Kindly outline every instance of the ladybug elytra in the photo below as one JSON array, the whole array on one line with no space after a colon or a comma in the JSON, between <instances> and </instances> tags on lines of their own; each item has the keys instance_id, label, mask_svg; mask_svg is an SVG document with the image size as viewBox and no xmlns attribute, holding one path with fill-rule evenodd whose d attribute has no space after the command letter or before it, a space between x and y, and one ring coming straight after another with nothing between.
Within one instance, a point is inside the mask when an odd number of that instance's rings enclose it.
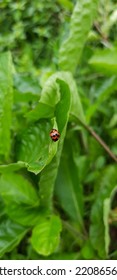
<instances>
[{"instance_id":1,"label":"ladybug elytra","mask_svg":"<svg viewBox=\"0 0 117 280\"><path fill-rule=\"evenodd\" d=\"M55 142L58 141L59 137L60 139L60 134L57 129L53 129L50 131L50 135L51 139Z\"/></svg>"}]
</instances>

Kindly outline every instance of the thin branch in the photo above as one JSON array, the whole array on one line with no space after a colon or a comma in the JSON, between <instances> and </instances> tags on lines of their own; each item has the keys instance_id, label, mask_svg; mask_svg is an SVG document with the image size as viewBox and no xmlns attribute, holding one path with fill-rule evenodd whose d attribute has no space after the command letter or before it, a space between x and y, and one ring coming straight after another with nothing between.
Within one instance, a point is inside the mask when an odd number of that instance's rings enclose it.
<instances>
[{"instance_id":1,"label":"thin branch","mask_svg":"<svg viewBox=\"0 0 117 280\"><path fill-rule=\"evenodd\" d=\"M87 237L87 233L85 232L84 234L80 232L71 225L66 221L64 221L62 220L63 225L76 237L76 236L80 238L81 240L85 240Z\"/></svg>"},{"instance_id":2,"label":"thin branch","mask_svg":"<svg viewBox=\"0 0 117 280\"><path fill-rule=\"evenodd\" d=\"M117 162L117 158L113 153L108 146L100 137L92 128L87 125L82 121L81 121L79 117L77 117L77 119L84 128L93 136L96 140L105 150L114 161ZM73 113L72 115L76 118L76 117Z\"/></svg>"},{"instance_id":3,"label":"thin branch","mask_svg":"<svg viewBox=\"0 0 117 280\"><path fill-rule=\"evenodd\" d=\"M108 37L107 35L103 33L100 27L98 22L96 22L95 21L94 26L99 34L101 35L102 39L102 43L106 46L110 48L111 48L112 44L109 42Z\"/></svg>"}]
</instances>

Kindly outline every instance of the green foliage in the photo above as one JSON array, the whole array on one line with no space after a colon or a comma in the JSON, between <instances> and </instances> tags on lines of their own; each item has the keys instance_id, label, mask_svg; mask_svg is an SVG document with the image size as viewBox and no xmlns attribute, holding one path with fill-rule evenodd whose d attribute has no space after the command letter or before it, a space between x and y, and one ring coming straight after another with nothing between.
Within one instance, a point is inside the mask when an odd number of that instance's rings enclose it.
<instances>
[{"instance_id":1,"label":"green foliage","mask_svg":"<svg viewBox=\"0 0 117 280\"><path fill-rule=\"evenodd\" d=\"M117 78L115 75L105 80L104 81L101 85L97 90L96 93L95 92L97 99L96 97L95 103L90 106L87 110L86 115L88 123L89 122L93 116L96 112L96 111L100 109L101 104L106 100L108 100L109 97L110 99L110 95L114 93L113 92L117 89Z\"/></svg>"},{"instance_id":2,"label":"green foliage","mask_svg":"<svg viewBox=\"0 0 117 280\"><path fill-rule=\"evenodd\" d=\"M56 151L56 146L54 145L53 144L48 137L49 132L51 129L51 123L42 121L38 124L34 126L29 126L22 135L22 137L20 142L18 146L18 153L17 157L18 161L23 161L28 166L28 170L31 171L32 171L36 174L40 172L44 167L51 159L54 155Z\"/></svg>"},{"instance_id":3,"label":"green foliage","mask_svg":"<svg viewBox=\"0 0 117 280\"><path fill-rule=\"evenodd\" d=\"M78 169L73 154L76 154L76 158L79 154L77 148L77 143L73 132L72 136L74 140L75 141L71 142L70 138L65 141L64 148L59 169L56 183L56 187L55 191L61 205L64 210L72 220L76 222L78 226L82 228L83 226L83 189L79 179ZM67 152L69 149L69 153Z\"/></svg>"},{"instance_id":4,"label":"green foliage","mask_svg":"<svg viewBox=\"0 0 117 280\"><path fill-rule=\"evenodd\" d=\"M58 1L54 0L52 5L51 0L47 0L45 6L45 0L37 1L39 0L34 0L30 5L28 0L22 0L16 4L13 0L11 1L4 1L4 3L0 3L1 17L0 22L2 27L1 31L0 40L0 50L3 51L10 48L14 53L14 59L18 64L21 71L24 72L24 69L31 72L35 65L42 65L43 63L47 66L53 54L53 45L56 47L55 37L57 42L57 36L59 33L61 20L59 16L61 9L60 4L59 6ZM46 59L48 56L48 61L44 58L46 53Z\"/></svg>"},{"instance_id":5,"label":"green foliage","mask_svg":"<svg viewBox=\"0 0 117 280\"><path fill-rule=\"evenodd\" d=\"M59 65L62 70L64 70L74 72L79 62L80 57L89 32L93 21L95 17L97 8L97 5L98 1L96 0L92 0L84 1L86 0L81 0L76 3L71 19L69 34L68 38L64 41L60 49L59 57Z\"/></svg>"},{"instance_id":6,"label":"green foliage","mask_svg":"<svg viewBox=\"0 0 117 280\"><path fill-rule=\"evenodd\" d=\"M8 159L10 150L10 144L11 146L10 140L10 136L11 118L11 114L13 98L12 83L12 73L13 67L12 63L11 54L9 53L5 53L7 54L2 54L0 57L0 85L1 83L0 90L0 155L4 156L5 159Z\"/></svg>"},{"instance_id":7,"label":"green foliage","mask_svg":"<svg viewBox=\"0 0 117 280\"><path fill-rule=\"evenodd\" d=\"M96 188L98 187L99 190L95 200L92 206L91 220L90 235L91 241L93 245L94 248L98 250L99 255L102 259L106 257L106 253L108 252L109 240L108 242L109 237L107 235L107 230L109 211L107 204L105 209L105 203L107 203L107 199L109 198L116 185L117 177L116 167L112 166L107 167L102 173L100 177L99 175L99 182L97 179L97 184ZM104 223L103 221L104 218ZM100 239L100 244L99 242Z\"/></svg>"},{"instance_id":8,"label":"green foliage","mask_svg":"<svg viewBox=\"0 0 117 280\"><path fill-rule=\"evenodd\" d=\"M6 173L2 175L0 179L0 191L1 195L6 202L9 201L12 203L13 202L22 203L30 205L34 205L37 204L38 200L38 198L34 189L33 190L33 186L24 178L20 175L13 173ZM10 183L10 187L9 189L9 185Z\"/></svg>"},{"instance_id":9,"label":"green foliage","mask_svg":"<svg viewBox=\"0 0 117 280\"><path fill-rule=\"evenodd\" d=\"M13 248L17 246L27 232L27 228L15 223L11 220L5 217L4 216L4 220L1 222L0 227L0 254L1 258L6 252L9 252L14 249Z\"/></svg>"},{"instance_id":10,"label":"green foliage","mask_svg":"<svg viewBox=\"0 0 117 280\"><path fill-rule=\"evenodd\" d=\"M70 107L71 103L70 92L68 85L63 81L58 79L57 81L60 86L60 91L61 97L60 95L60 100L57 105L55 110L55 114L58 128L61 134L61 137L60 142L58 146L58 149L55 156L48 166L46 166L41 175L40 180L40 191L41 201L42 206L45 206L49 208L52 208L52 200L53 190L57 173L60 160L60 158L62 150L64 138L65 136L66 128L68 120ZM47 179L45 182L45 178L47 175ZM64 107L64 111L63 113L63 109ZM51 171L52 169L52 173Z\"/></svg>"},{"instance_id":11,"label":"green foliage","mask_svg":"<svg viewBox=\"0 0 117 280\"><path fill-rule=\"evenodd\" d=\"M0 255L1 259L50 259L54 260L61 259L114 259L117 255L116 229L117 223L116 201L117 171L116 163L117 151L117 101L116 97L117 85L117 64L116 35L117 28L115 19L117 7L113 0L106 6L106 1L88 0L79 1L61 0L56 1L47 0L46 6L44 1L35 0L29 5L28 0L21 0L19 4L12 1L5 1L0 4L1 15L0 56ZM49 135L52 128L58 129L60 137L58 141L54 142Z\"/></svg>"},{"instance_id":12,"label":"green foliage","mask_svg":"<svg viewBox=\"0 0 117 280\"><path fill-rule=\"evenodd\" d=\"M38 224L36 226L33 231L32 236L32 241L31 239L32 245L37 252L45 256L47 256L54 252L59 243L59 234L61 230L61 223L60 219L56 216L52 216L49 218L45 218L47 219L42 218Z\"/></svg>"},{"instance_id":13,"label":"green foliage","mask_svg":"<svg viewBox=\"0 0 117 280\"><path fill-rule=\"evenodd\" d=\"M96 68L96 70L100 72L105 74L112 75L117 74L117 51L116 47L115 49L111 48L113 49L96 50L98 51L96 52L95 53L91 58L89 62L90 64L91 65Z\"/></svg>"}]
</instances>

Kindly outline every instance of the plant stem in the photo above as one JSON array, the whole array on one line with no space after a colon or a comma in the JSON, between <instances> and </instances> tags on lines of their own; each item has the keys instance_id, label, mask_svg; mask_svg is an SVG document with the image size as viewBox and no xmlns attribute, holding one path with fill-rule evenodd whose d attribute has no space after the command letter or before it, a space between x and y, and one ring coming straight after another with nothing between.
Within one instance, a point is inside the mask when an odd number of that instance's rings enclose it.
<instances>
[{"instance_id":1,"label":"plant stem","mask_svg":"<svg viewBox=\"0 0 117 280\"><path fill-rule=\"evenodd\" d=\"M92 128L87 125L82 121L81 120L78 116L77 119L84 128L93 136L96 140L105 150L114 161L117 162L117 158L110 149L107 145L100 137ZM76 117L73 113L72 115L76 118Z\"/></svg>"},{"instance_id":2,"label":"plant stem","mask_svg":"<svg viewBox=\"0 0 117 280\"><path fill-rule=\"evenodd\" d=\"M67 222L62 220L63 225L76 237L76 236L80 238L82 240L86 240L87 236L87 235L86 231L84 234L80 232L71 225L69 225L71 224Z\"/></svg>"}]
</instances>

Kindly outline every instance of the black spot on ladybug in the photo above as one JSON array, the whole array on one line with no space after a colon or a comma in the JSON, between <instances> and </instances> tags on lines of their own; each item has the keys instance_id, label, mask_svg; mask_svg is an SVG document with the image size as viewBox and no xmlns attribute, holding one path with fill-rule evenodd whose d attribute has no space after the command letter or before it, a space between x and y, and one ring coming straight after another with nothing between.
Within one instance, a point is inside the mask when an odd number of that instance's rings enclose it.
<instances>
[{"instance_id":1,"label":"black spot on ladybug","mask_svg":"<svg viewBox=\"0 0 117 280\"><path fill-rule=\"evenodd\" d=\"M57 129L52 129L50 132L50 136L53 141L55 142L59 140L60 136L60 134Z\"/></svg>"}]
</instances>

